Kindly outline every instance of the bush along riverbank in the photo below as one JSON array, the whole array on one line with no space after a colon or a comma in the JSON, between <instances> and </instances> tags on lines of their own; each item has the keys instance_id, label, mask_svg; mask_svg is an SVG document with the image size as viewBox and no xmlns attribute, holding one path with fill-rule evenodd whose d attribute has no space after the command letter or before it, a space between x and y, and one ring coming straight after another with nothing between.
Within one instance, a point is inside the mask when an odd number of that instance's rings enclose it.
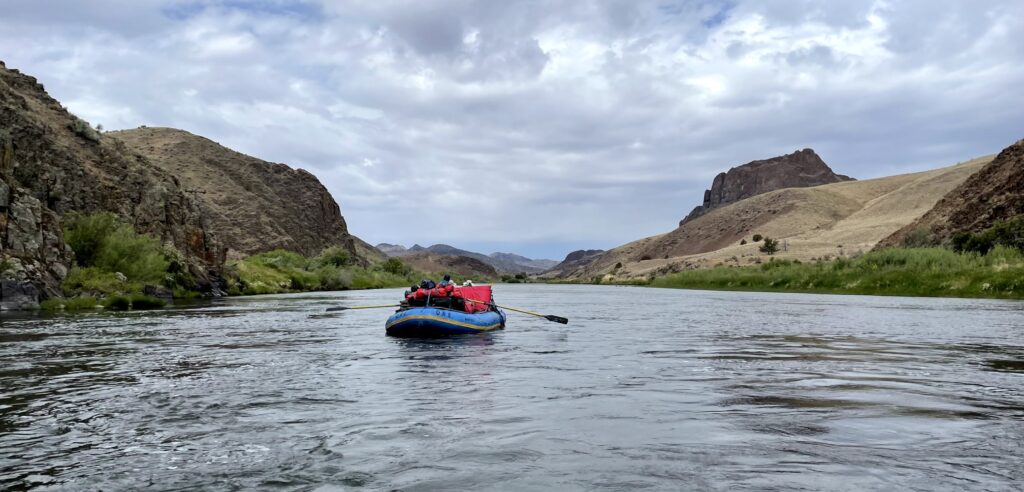
<instances>
[{"instance_id":1,"label":"bush along riverbank","mask_svg":"<svg viewBox=\"0 0 1024 492\"><path fill-rule=\"evenodd\" d=\"M197 294L190 290L193 281L185 271L179 253L172 248L162 245L159 240L149 235L136 233L131 226L110 213L83 214L71 213L64 218L64 240L75 254L76 266L70 270L60 286L66 298L47 299L40 304L44 310L106 308L116 310L139 309L151 309L164 306L172 297L191 297Z\"/></svg>"},{"instance_id":2,"label":"bush along riverbank","mask_svg":"<svg viewBox=\"0 0 1024 492\"><path fill-rule=\"evenodd\" d=\"M855 258L841 258L825 262L807 263L785 260L773 260L758 266L738 267L721 267L683 272L652 280L649 285L657 287L730 290L879 295L1024 299L1024 253L1019 249L996 245L985 254L974 252L957 252L942 248L895 248L871 252Z\"/></svg>"},{"instance_id":3,"label":"bush along riverbank","mask_svg":"<svg viewBox=\"0 0 1024 492\"><path fill-rule=\"evenodd\" d=\"M235 279L229 279L228 294L233 295L248 295L311 291L320 291L398 287L406 287L419 282L425 275L412 269L397 258L390 258L386 261L367 267L355 266L348 252L336 247L325 249L318 257L307 258L297 253L280 249L248 257L231 265Z\"/></svg>"},{"instance_id":4,"label":"bush along riverbank","mask_svg":"<svg viewBox=\"0 0 1024 492\"><path fill-rule=\"evenodd\" d=\"M75 254L76 266L70 270L60 286L65 297L45 300L39 306L45 310L75 310L104 308L116 310L161 308L174 299L188 299L200 296L193 278L187 272L179 252L149 235L136 233L133 228L110 213L70 214L64 220L65 241ZM395 257L371 266L359 266L348 252L338 247L330 247L311 259L286 250L276 250L251 256L228 265L226 276L228 295L249 295L293 292L406 287L425 278L441 277L416 271Z\"/></svg>"}]
</instances>

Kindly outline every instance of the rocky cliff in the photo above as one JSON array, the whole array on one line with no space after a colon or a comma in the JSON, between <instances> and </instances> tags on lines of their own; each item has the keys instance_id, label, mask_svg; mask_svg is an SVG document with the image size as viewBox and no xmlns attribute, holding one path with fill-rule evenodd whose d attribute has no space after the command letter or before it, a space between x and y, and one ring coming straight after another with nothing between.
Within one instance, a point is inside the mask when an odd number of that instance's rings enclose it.
<instances>
[{"instance_id":1,"label":"rocky cliff","mask_svg":"<svg viewBox=\"0 0 1024 492\"><path fill-rule=\"evenodd\" d=\"M383 254L348 233L338 205L312 174L234 152L206 139L179 130L152 128L103 134L70 113L48 94L36 79L0 64L0 282L0 310L33 306L40 299L60 294L59 284L75 261L63 238L61 219L67 212L113 212L140 232L150 234L179 250L199 290L215 295L222 291L224 266L229 254L239 256L280 247L311 255L328 246L340 245L361 259L384 260Z\"/></svg>"},{"instance_id":2,"label":"rocky cliff","mask_svg":"<svg viewBox=\"0 0 1024 492\"><path fill-rule=\"evenodd\" d=\"M16 308L34 304L36 298L59 295L59 283L72 265L73 255L63 242L61 215L73 211L111 211L133 225L137 231L151 234L178 248L185 257L189 269L207 291L215 291L224 258L224 247L204 228L199 207L184 191L173 175L132 152L121 142L101 134L70 113L46 93L36 79L7 68L0 61L0 244L0 276L4 278L2 305L6 308Z\"/></svg>"},{"instance_id":3,"label":"rocky cliff","mask_svg":"<svg viewBox=\"0 0 1024 492\"><path fill-rule=\"evenodd\" d=\"M330 246L341 246L357 257L361 256L354 238L349 234L339 206L315 176L302 169L294 169L284 164L272 163L231 150L207 139L182 130L144 127L138 129L113 132L106 134L124 143L128 149L145 157L152 163L176 177L184 190L198 204L203 224L228 247L229 259L280 248L312 256Z\"/></svg>"},{"instance_id":4,"label":"rocky cliff","mask_svg":"<svg viewBox=\"0 0 1024 492\"><path fill-rule=\"evenodd\" d=\"M909 242L918 243L923 241L934 244L946 243L958 232L977 232L991 227L997 223L1024 214L1024 139L999 152L995 159L944 196L932 209L915 221L897 231L880 243L879 247L902 246Z\"/></svg>"},{"instance_id":5,"label":"rocky cliff","mask_svg":"<svg viewBox=\"0 0 1024 492\"><path fill-rule=\"evenodd\" d=\"M853 180L850 177L834 173L824 161L811 149L805 149L790 154L763 160L754 161L719 174L714 178L711 189L705 191L702 205L698 206L680 222L680 226L716 208L767 192L785 188L800 188Z\"/></svg>"},{"instance_id":6,"label":"rocky cliff","mask_svg":"<svg viewBox=\"0 0 1024 492\"><path fill-rule=\"evenodd\" d=\"M595 249L593 250L579 250L569 253L564 260L541 274L541 278L564 278L575 272L579 271L606 252L603 250Z\"/></svg>"}]
</instances>

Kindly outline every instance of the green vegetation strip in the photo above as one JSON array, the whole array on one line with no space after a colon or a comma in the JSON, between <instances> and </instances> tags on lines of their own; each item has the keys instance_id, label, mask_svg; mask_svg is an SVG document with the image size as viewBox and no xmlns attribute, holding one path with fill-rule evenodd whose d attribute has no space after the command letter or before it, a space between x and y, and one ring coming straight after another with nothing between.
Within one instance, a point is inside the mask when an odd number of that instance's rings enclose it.
<instances>
[{"instance_id":1,"label":"green vegetation strip","mask_svg":"<svg viewBox=\"0 0 1024 492\"><path fill-rule=\"evenodd\" d=\"M243 294L248 295L306 291L365 289L408 286L419 281L422 274L414 271L397 258L391 258L384 262L370 267L353 266L348 253L340 248L328 248L317 257L307 258L297 253L280 249L251 256L234 263L233 267L238 277L238 283L230 288L229 293L233 295Z\"/></svg>"},{"instance_id":2,"label":"green vegetation strip","mask_svg":"<svg viewBox=\"0 0 1024 492\"><path fill-rule=\"evenodd\" d=\"M657 287L703 289L880 295L1024 299L1024 253L1019 249L997 245L986 254L972 253L958 253L944 248L897 248L871 252L855 258L840 258L830 262L802 263L798 261L776 260L756 266L742 267L723 267L688 271L655 279L649 285Z\"/></svg>"}]
</instances>

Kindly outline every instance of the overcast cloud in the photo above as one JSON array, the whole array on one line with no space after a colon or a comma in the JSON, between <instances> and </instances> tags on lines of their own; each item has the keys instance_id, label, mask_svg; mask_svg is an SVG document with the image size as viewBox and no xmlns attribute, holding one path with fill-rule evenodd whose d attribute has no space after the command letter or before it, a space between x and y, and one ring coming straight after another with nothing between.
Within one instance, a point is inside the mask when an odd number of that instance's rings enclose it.
<instances>
[{"instance_id":1,"label":"overcast cloud","mask_svg":"<svg viewBox=\"0 0 1024 492\"><path fill-rule=\"evenodd\" d=\"M447 243L484 252L501 250L559 259L571 249L609 247L671 229L699 200L715 174L731 166L812 146L838 173L867 178L938 167L997 151L1024 136L1024 2L939 0L751 1L407 1L294 2L118 0L80 1L3 0L0 10L0 60L36 77L73 112L108 129L160 126L182 128L251 155L307 169L319 177L338 200L352 232L372 243Z\"/></svg>"}]
</instances>

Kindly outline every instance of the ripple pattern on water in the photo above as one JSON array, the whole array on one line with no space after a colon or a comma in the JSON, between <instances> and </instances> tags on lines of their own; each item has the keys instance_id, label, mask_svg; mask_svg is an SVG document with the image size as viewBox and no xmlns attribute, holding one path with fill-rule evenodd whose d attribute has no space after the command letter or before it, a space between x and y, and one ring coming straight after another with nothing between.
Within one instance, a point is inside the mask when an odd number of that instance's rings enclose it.
<instances>
[{"instance_id":1,"label":"ripple pattern on water","mask_svg":"<svg viewBox=\"0 0 1024 492\"><path fill-rule=\"evenodd\" d=\"M1024 477L1024 304L1017 302L684 291L621 287L506 285L496 287L498 302L571 318L567 326L511 313L507 331L442 341L393 339L383 336L384 309L324 314L327 306L387 303L398 291L328 293L241 298L152 313L4 316L0 334L0 488L54 490L350 490L610 490L645 489L1018 490Z\"/></svg>"}]
</instances>

